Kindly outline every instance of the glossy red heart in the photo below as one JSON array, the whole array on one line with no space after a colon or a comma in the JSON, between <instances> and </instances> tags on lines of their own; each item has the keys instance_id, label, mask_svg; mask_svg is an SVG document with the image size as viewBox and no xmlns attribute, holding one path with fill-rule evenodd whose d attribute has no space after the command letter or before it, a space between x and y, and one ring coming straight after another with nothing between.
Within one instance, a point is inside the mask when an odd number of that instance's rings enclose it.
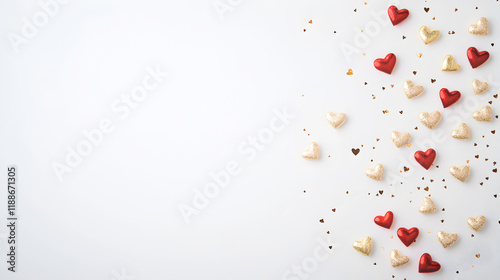
<instances>
[{"instance_id":1,"label":"glossy red heart","mask_svg":"<svg viewBox=\"0 0 500 280\"><path fill-rule=\"evenodd\" d=\"M391 74L395 66L396 62L396 56L392 53L388 53L385 58L379 58L374 61L374 65L377 70L378 68L378 70L388 74Z\"/></svg>"},{"instance_id":2,"label":"glossy red heart","mask_svg":"<svg viewBox=\"0 0 500 280\"><path fill-rule=\"evenodd\" d=\"M436 157L436 152L433 148L429 149L425 152L421 151L416 151L414 155L415 158L418 163L423 167L428 170L431 166Z\"/></svg>"},{"instance_id":3,"label":"glossy red heart","mask_svg":"<svg viewBox=\"0 0 500 280\"><path fill-rule=\"evenodd\" d=\"M391 21L393 25L394 26L400 23L406 19L409 15L409 11L407 9L403 9L399 10L396 6L393 5L388 8L388 14Z\"/></svg>"},{"instance_id":4,"label":"glossy red heart","mask_svg":"<svg viewBox=\"0 0 500 280\"><path fill-rule=\"evenodd\" d=\"M374 222L378 225L385 228L390 229L393 221L393 212L389 211L388 210L384 216L377 216L374 218Z\"/></svg>"},{"instance_id":5,"label":"glossy red heart","mask_svg":"<svg viewBox=\"0 0 500 280\"><path fill-rule=\"evenodd\" d=\"M435 272L439 270L440 270L441 266L438 262L434 261L432 261L432 257L428 253L424 253L421 257L419 263L419 273L428 273Z\"/></svg>"},{"instance_id":6,"label":"glossy red heart","mask_svg":"<svg viewBox=\"0 0 500 280\"><path fill-rule=\"evenodd\" d=\"M461 93L458 91L453 91L451 92L447 89L446 88L442 88L439 94L444 108L446 108L452 105L458 101L461 97Z\"/></svg>"},{"instance_id":7,"label":"glossy red heart","mask_svg":"<svg viewBox=\"0 0 500 280\"><path fill-rule=\"evenodd\" d=\"M467 56L472 67L473 68L477 68L489 59L489 52L485 51L480 52L474 47L470 47L467 51Z\"/></svg>"},{"instance_id":8,"label":"glossy red heart","mask_svg":"<svg viewBox=\"0 0 500 280\"><path fill-rule=\"evenodd\" d=\"M410 229L407 229L402 227L397 230L397 234L399 238L407 247L409 246L415 241L419 234L419 232L418 228L414 227Z\"/></svg>"}]
</instances>

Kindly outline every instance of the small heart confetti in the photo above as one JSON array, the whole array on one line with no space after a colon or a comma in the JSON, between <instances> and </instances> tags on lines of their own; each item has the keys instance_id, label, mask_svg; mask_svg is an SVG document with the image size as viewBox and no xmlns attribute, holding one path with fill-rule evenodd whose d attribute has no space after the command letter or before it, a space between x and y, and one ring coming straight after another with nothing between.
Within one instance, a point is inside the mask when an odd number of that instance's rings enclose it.
<instances>
[{"instance_id":1,"label":"small heart confetti","mask_svg":"<svg viewBox=\"0 0 500 280\"><path fill-rule=\"evenodd\" d=\"M379 58L374 61L374 66L377 70L381 71L390 75L392 72L395 66L396 62L396 56L392 53L388 53L385 58Z\"/></svg>"},{"instance_id":2,"label":"small heart confetti","mask_svg":"<svg viewBox=\"0 0 500 280\"><path fill-rule=\"evenodd\" d=\"M424 197L423 200L423 202L419 208L419 212L423 214L430 214L436 211L436 207L433 201L430 197Z\"/></svg>"},{"instance_id":3,"label":"small heart confetti","mask_svg":"<svg viewBox=\"0 0 500 280\"><path fill-rule=\"evenodd\" d=\"M439 122L441 118L441 114L439 111L435 111L430 113L424 112L420 113L419 115L419 119L422 124L428 128L431 129L435 128L436 126Z\"/></svg>"},{"instance_id":4,"label":"small heart confetti","mask_svg":"<svg viewBox=\"0 0 500 280\"><path fill-rule=\"evenodd\" d=\"M488 60L490 55L489 52L485 51L480 52L474 47L470 47L467 51L467 56L472 67L472 68L476 68L478 67Z\"/></svg>"},{"instance_id":5,"label":"small heart confetti","mask_svg":"<svg viewBox=\"0 0 500 280\"><path fill-rule=\"evenodd\" d=\"M419 34L422 40L426 45L436 40L440 35L440 31L438 30L431 30L426 26L422 26L419 31Z\"/></svg>"},{"instance_id":6,"label":"small heart confetti","mask_svg":"<svg viewBox=\"0 0 500 280\"><path fill-rule=\"evenodd\" d=\"M480 109L480 110L473 112L473 118L478 121L486 122L490 122L492 119L492 108L488 105L484 106Z\"/></svg>"},{"instance_id":7,"label":"small heart confetti","mask_svg":"<svg viewBox=\"0 0 500 280\"><path fill-rule=\"evenodd\" d=\"M428 170L431 166L435 159L436 155L436 151L433 149L429 149L425 152L421 151L416 151L414 155L414 157L419 164L423 167Z\"/></svg>"},{"instance_id":8,"label":"small heart confetti","mask_svg":"<svg viewBox=\"0 0 500 280\"><path fill-rule=\"evenodd\" d=\"M454 244L457 240L458 238L458 234L454 233L447 233L441 230L437 232L437 236L438 240L444 248L447 248Z\"/></svg>"},{"instance_id":9,"label":"small heart confetti","mask_svg":"<svg viewBox=\"0 0 500 280\"><path fill-rule=\"evenodd\" d=\"M373 244L372 240L370 236L366 236L360 241L354 241L352 245L355 250L363 254L364 255L369 256L370 253L372 249Z\"/></svg>"},{"instance_id":10,"label":"small heart confetti","mask_svg":"<svg viewBox=\"0 0 500 280\"><path fill-rule=\"evenodd\" d=\"M399 10L396 6L393 5L388 8L388 15L393 25L394 26L400 23L406 19L409 15L409 11L407 9L403 9Z\"/></svg>"},{"instance_id":11,"label":"small heart confetti","mask_svg":"<svg viewBox=\"0 0 500 280\"><path fill-rule=\"evenodd\" d=\"M454 59L452 55L446 55L443 61L441 69L444 72L455 72L459 70L460 69L460 65L454 61Z\"/></svg>"},{"instance_id":12,"label":"small heart confetti","mask_svg":"<svg viewBox=\"0 0 500 280\"><path fill-rule=\"evenodd\" d=\"M451 135L454 138L460 140L464 140L469 139L469 127L464 123L460 123L457 129L452 130Z\"/></svg>"},{"instance_id":13,"label":"small heart confetti","mask_svg":"<svg viewBox=\"0 0 500 280\"><path fill-rule=\"evenodd\" d=\"M415 241L419 234L419 232L418 228L415 227L408 229L402 227L397 230L397 234L399 238L407 248L409 246Z\"/></svg>"},{"instance_id":14,"label":"small heart confetti","mask_svg":"<svg viewBox=\"0 0 500 280\"><path fill-rule=\"evenodd\" d=\"M410 133L406 132L405 133L401 133L397 131L392 131L391 134L391 138L393 142L397 148L400 148L408 144L411 138L411 137Z\"/></svg>"},{"instance_id":15,"label":"small heart confetti","mask_svg":"<svg viewBox=\"0 0 500 280\"><path fill-rule=\"evenodd\" d=\"M424 89L424 87L420 85L416 85L410 80L405 80L403 84L403 89L408 99L412 99L419 96L423 93Z\"/></svg>"},{"instance_id":16,"label":"small heart confetti","mask_svg":"<svg viewBox=\"0 0 500 280\"><path fill-rule=\"evenodd\" d=\"M429 253L424 253L421 257L419 263L419 273L428 273L435 272L440 270L441 266L438 262L432 260L432 258Z\"/></svg>"},{"instance_id":17,"label":"small heart confetti","mask_svg":"<svg viewBox=\"0 0 500 280\"><path fill-rule=\"evenodd\" d=\"M394 249L391 252L390 256L391 266L394 267L398 267L403 265L409 262L409 258L407 256L400 254L398 250Z\"/></svg>"},{"instance_id":18,"label":"small heart confetti","mask_svg":"<svg viewBox=\"0 0 500 280\"><path fill-rule=\"evenodd\" d=\"M469 33L475 35L488 35L489 30L488 21L485 17L480 17L475 24L470 25L468 29Z\"/></svg>"},{"instance_id":19,"label":"small heart confetti","mask_svg":"<svg viewBox=\"0 0 500 280\"><path fill-rule=\"evenodd\" d=\"M393 216L394 218L393 212L389 211L388 210L384 216L377 216L374 218L374 222L378 225L385 228L390 229L393 222Z\"/></svg>"},{"instance_id":20,"label":"small heart confetti","mask_svg":"<svg viewBox=\"0 0 500 280\"><path fill-rule=\"evenodd\" d=\"M330 112L326 113L326 120L336 129L342 125L345 122L346 118L346 114L342 113L337 113Z\"/></svg>"},{"instance_id":21,"label":"small heart confetti","mask_svg":"<svg viewBox=\"0 0 500 280\"><path fill-rule=\"evenodd\" d=\"M455 166L450 167L449 171L451 175L457 179L462 182L465 182L469 175L470 171L470 166L466 165L464 165L459 167Z\"/></svg>"},{"instance_id":22,"label":"small heart confetti","mask_svg":"<svg viewBox=\"0 0 500 280\"><path fill-rule=\"evenodd\" d=\"M381 181L382 178L384 173L384 168L382 164L378 163L374 168L369 168L365 170L365 174L370 178L377 181Z\"/></svg>"},{"instance_id":23,"label":"small heart confetti","mask_svg":"<svg viewBox=\"0 0 500 280\"><path fill-rule=\"evenodd\" d=\"M480 231L484 224L486 220L485 216L481 215L475 218L473 217L469 217L467 220L467 222L470 228L475 231L477 232Z\"/></svg>"},{"instance_id":24,"label":"small heart confetti","mask_svg":"<svg viewBox=\"0 0 500 280\"><path fill-rule=\"evenodd\" d=\"M452 105L458 101L461 97L461 93L458 91L454 91L450 92L447 88L442 88L439 94L444 108L446 108Z\"/></svg>"},{"instance_id":25,"label":"small heart confetti","mask_svg":"<svg viewBox=\"0 0 500 280\"><path fill-rule=\"evenodd\" d=\"M480 80L474 79L472 82L472 86L474 94L477 95L484 93L489 87L489 84L486 82L481 82Z\"/></svg>"},{"instance_id":26,"label":"small heart confetti","mask_svg":"<svg viewBox=\"0 0 500 280\"><path fill-rule=\"evenodd\" d=\"M312 142L302 153L301 155L304 159L313 160L317 160L319 157L319 147L317 143L316 142Z\"/></svg>"}]
</instances>

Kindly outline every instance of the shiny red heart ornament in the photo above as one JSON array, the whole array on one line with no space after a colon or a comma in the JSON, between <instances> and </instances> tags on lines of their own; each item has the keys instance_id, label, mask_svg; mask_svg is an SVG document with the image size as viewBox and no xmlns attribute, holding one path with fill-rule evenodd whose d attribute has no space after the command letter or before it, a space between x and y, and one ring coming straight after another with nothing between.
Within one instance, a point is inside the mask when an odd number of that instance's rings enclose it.
<instances>
[{"instance_id":1,"label":"shiny red heart ornament","mask_svg":"<svg viewBox=\"0 0 500 280\"><path fill-rule=\"evenodd\" d=\"M402 227L397 230L397 234L399 238L407 247L409 246L415 241L419 234L419 232L418 228L414 227L410 229L407 229Z\"/></svg>"},{"instance_id":2,"label":"shiny red heart ornament","mask_svg":"<svg viewBox=\"0 0 500 280\"><path fill-rule=\"evenodd\" d=\"M442 88L439 94L444 108L446 108L452 105L458 101L461 97L461 93L458 91L453 91L451 92L447 89L446 88Z\"/></svg>"},{"instance_id":3,"label":"shiny red heart ornament","mask_svg":"<svg viewBox=\"0 0 500 280\"><path fill-rule=\"evenodd\" d=\"M433 148L429 149L425 152L421 151L416 151L414 155L415 160L423 167L428 170L431 166L436 157L436 152Z\"/></svg>"},{"instance_id":4,"label":"shiny red heart ornament","mask_svg":"<svg viewBox=\"0 0 500 280\"><path fill-rule=\"evenodd\" d=\"M374 65L377 70L378 68L378 70L388 74L391 74L395 66L396 62L396 56L392 53L388 53L385 58L379 58L374 61Z\"/></svg>"},{"instance_id":5,"label":"shiny red heart ornament","mask_svg":"<svg viewBox=\"0 0 500 280\"><path fill-rule=\"evenodd\" d=\"M407 9L403 9L399 10L396 6L393 5L388 8L388 14L391 21L393 25L394 26L400 23L406 19L409 15L409 11Z\"/></svg>"},{"instance_id":6,"label":"shiny red heart ornament","mask_svg":"<svg viewBox=\"0 0 500 280\"><path fill-rule=\"evenodd\" d=\"M374 222L378 225L385 228L390 229L393 222L393 216L394 218L393 212L389 211L388 210L384 216L377 216L374 218Z\"/></svg>"},{"instance_id":7,"label":"shiny red heart ornament","mask_svg":"<svg viewBox=\"0 0 500 280\"><path fill-rule=\"evenodd\" d=\"M467 56L472 67L473 68L477 68L489 59L489 52L485 51L480 52L474 47L470 47L467 51Z\"/></svg>"},{"instance_id":8,"label":"shiny red heart ornament","mask_svg":"<svg viewBox=\"0 0 500 280\"><path fill-rule=\"evenodd\" d=\"M438 262L434 261L432 261L432 257L428 253L424 253L421 257L419 263L419 273L428 273L435 272L439 270L440 270L441 266Z\"/></svg>"}]
</instances>

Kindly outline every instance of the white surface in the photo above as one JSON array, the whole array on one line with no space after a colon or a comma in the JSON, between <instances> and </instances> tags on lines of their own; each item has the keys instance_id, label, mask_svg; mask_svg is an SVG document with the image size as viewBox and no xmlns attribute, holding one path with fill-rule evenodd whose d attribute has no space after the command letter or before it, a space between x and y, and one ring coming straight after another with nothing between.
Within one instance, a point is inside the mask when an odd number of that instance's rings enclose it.
<instances>
[{"instance_id":1,"label":"white surface","mask_svg":"<svg viewBox=\"0 0 500 280\"><path fill-rule=\"evenodd\" d=\"M410 9L410 17L398 26L386 25L371 34L365 47L358 45L360 52L347 59L339 46L356 45L356 36L370 24L380 26L371 13L386 14L387 1L358 1L223 1L232 8L220 17L210 1L68 1L16 54L7 37L11 31L20 35L24 17L30 18L42 8L34 1L0 1L1 24L0 127L2 143L0 158L3 168L12 163L19 167L19 230L18 273L6 272L6 227L0 227L1 279L133 279L221 279L393 279L483 279L495 277L499 271L499 214L498 177L491 171L499 153L498 139L490 131L498 128L498 120L481 124L472 119L471 114L492 99L494 116L500 109L492 96L498 93L497 67L498 29L499 1L406 1L398 7ZM67 146L74 147L84 139L82 131L95 128L108 117L116 128L70 173L60 182L50 166L55 161L63 163ZM191 205L197 191L212 181L209 172L218 172L235 160L239 165L239 175L231 176L230 183L186 224L178 206ZM125 119L111 109L111 104L140 84L147 73L144 68L158 66L170 75ZM248 139L266 131L278 110L285 109L296 117L258 151L248 147ZM329 257L301 278L291 272L293 266L309 262L324 242L334 247ZM412 160L414 151L427 148L431 142L438 155L433 167L427 172ZM426 251L443 266L439 273L422 275L417 272L418 257ZM490 52L491 58L482 66L472 71L465 54L470 45ZM373 69L373 60L390 52L397 54L397 66L390 76ZM443 111L442 121L435 130L427 130L416 119L420 111ZM443 110L437 93L441 87L462 91L463 99L451 107ZM421 233L416 243L407 248L395 236L399 226L420 228ZM465 164L468 159L473 171L465 184L449 176L448 166ZM401 90L405 78L425 86L424 95L408 101ZM393 129L412 133L412 146L396 149L388 137ZM471 36L466 29L481 16L489 18L490 36ZM354 251L350 243L369 234L375 242L369 258ZM459 241L445 251L434 236L439 229L459 233ZM427 46L417 37L422 24L441 31L441 38ZM313 163L297 156L313 140L320 144L321 159ZM346 112L347 122L334 131L323 118L326 111ZM374 225L373 217L392 209L396 217L391 231ZM388 256L393 247L411 258L408 265L395 269L390 267ZM416 211L424 195L431 194L439 210L427 217ZM442 73L439 68L445 54L452 54L462 67L459 73ZM482 214L488 218L485 227L472 238L465 219ZM457 141L448 135L463 120L471 128L471 140ZM383 162L386 172L381 183L364 177L364 169ZM480 96L473 96L470 82L476 78L487 80L492 88ZM5 191L1 191L0 209L6 209ZM410 172L400 174L403 165L410 167ZM0 181L6 182L6 172L0 172ZM356 157L350 149L362 147ZM350 67L355 72L351 77L345 74Z\"/></svg>"}]
</instances>

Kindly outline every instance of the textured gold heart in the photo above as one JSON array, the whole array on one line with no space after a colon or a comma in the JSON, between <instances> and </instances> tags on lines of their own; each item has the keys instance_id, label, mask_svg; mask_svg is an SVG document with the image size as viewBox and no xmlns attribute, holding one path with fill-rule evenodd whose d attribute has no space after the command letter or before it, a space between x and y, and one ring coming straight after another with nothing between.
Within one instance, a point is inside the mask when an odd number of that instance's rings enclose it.
<instances>
[{"instance_id":1,"label":"textured gold heart","mask_svg":"<svg viewBox=\"0 0 500 280\"><path fill-rule=\"evenodd\" d=\"M474 94L477 95L478 95L484 92L489 88L489 84L486 82L481 82L480 80L474 79L472 82L472 86Z\"/></svg>"},{"instance_id":2,"label":"textured gold heart","mask_svg":"<svg viewBox=\"0 0 500 280\"><path fill-rule=\"evenodd\" d=\"M443 72L455 72L459 70L460 69L460 65L454 61L454 59L452 55L446 55L444 58L442 65L442 68L441 68Z\"/></svg>"},{"instance_id":3,"label":"textured gold heart","mask_svg":"<svg viewBox=\"0 0 500 280\"><path fill-rule=\"evenodd\" d=\"M483 106L480 110L474 112L473 114L473 118L478 121L489 122L492 120L492 109L489 105L485 105L487 106Z\"/></svg>"},{"instance_id":4,"label":"textured gold heart","mask_svg":"<svg viewBox=\"0 0 500 280\"><path fill-rule=\"evenodd\" d=\"M301 154L301 155L304 159L313 160L317 160L319 157L319 147L317 143L316 142L312 142Z\"/></svg>"},{"instance_id":5,"label":"textured gold heart","mask_svg":"<svg viewBox=\"0 0 500 280\"><path fill-rule=\"evenodd\" d=\"M345 122L346 118L346 114L342 113L337 113L330 112L326 113L326 120L336 129L342 125Z\"/></svg>"},{"instance_id":6,"label":"textured gold heart","mask_svg":"<svg viewBox=\"0 0 500 280\"><path fill-rule=\"evenodd\" d=\"M470 166L466 165L464 165L459 167L455 166L450 167L449 171L453 177L454 177L460 181L462 182L466 182L465 181L469 175L470 171Z\"/></svg>"},{"instance_id":7,"label":"textured gold heart","mask_svg":"<svg viewBox=\"0 0 500 280\"><path fill-rule=\"evenodd\" d=\"M437 237L439 241L444 248L447 248L454 244L458 239L458 235L455 233L447 233L443 231L438 231L437 233Z\"/></svg>"},{"instance_id":8,"label":"textured gold heart","mask_svg":"<svg viewBox=\"0 0 500 280\"><path fill-rule=\"evenodd\" d=\"M477 232L478 231L482 228L485 223L486 219L483 215L480 215L475 218L473 217L469 217L467 220L467 222L470 228L475 231Z\"/></svg>"},{"instance_id":9,"label":"textured gold heart","mask_svg":"<svg viewBox=\"0 0 500 280\"><path fill-rule=\"evenodd\" d=\"M480 17L475 24L470 25L468 30L470 34L477 35L487 35L489 31L488 20L484 17Z\"/></svg>"},{"instance_id":10,"label":"textured gold heart","mask_svg":"<svg viewBox=\"0 0 500 280\"><path fill-rule=\"evenodd\" d=\"M469 127L464 123L460 123L457 129L452 130L451 135L453 138L461 140L469 139Z\"/></svg>"},{"instance_id":11,"label":"textured gold heart","mask_svg":"<svg viewBox=\"0 0 500 280\"><path fill-rule=\"evenodd\" d=\"M403 265L409 262L409 258L407 256L400 254L398 250L394 249L391 252L390 256L391 266L394 267L398 267Z\"/></svg>"},{"instance_id":12,"label":"textured gold heart","mask_svg":"<svg viewBox=\"0 0 500 280\"><path fill-rule=\"evenodd\" d=\"M423 41L426 45L436 40L440 35L440 31L438 30L431 30L426 26L422 26L419 31L420 36Z\"/></svg>"},{"instance_id":13,"label":"textured gold heart","mask_svg":"<svg viewBox=\"0 0 500 280\"><path fill-rule=\"evenodd\" d=\"M424 197L423 202L419 208L419 212L423 214L430 214L436 211L436 207L433 201L430 197Z\"/></svg>"},{"instance_id":14,"label":"textured gold heart","mask_svg":"<svg viewBox=\"0 0 500 280\"><path fill-rule=\"evenodd\" d=\"M422 124L428 128L431 129L435 128L436 126L439 122L441 118L441 114L439 111L435 111L430 113L424 112L420 113L419 115L419 119Z\"/></svg>"},{"instance_id":15,"label":"textured gold heart","mask_svg":"<svg viewBox=\"0 0 500 280\"><path fill-rule=\"evenodd\" d=\"M423 93L424 89L424 87L420 85L416 85L410 80L405 80L403 84L403 89L408 99L412 99L419 96Z\"/></svg>"},{"instance_id":16,"label":"textured gold heart","mask_svg":"<svg viewBox=\"0 0 500 280\"><path fill-rule=\"evenodd\" d=\"M400 148L405 145L408 144L411 138L411 137L410 133L406 132L407 133L401 133L397 131L392 131L391 134L391 138L393 142L397 148Z\"/></svg>"},{"instance_id":17,"label":"textured gold heart","mask_svg":"<svg viewBox=\"0 0 500 280\"><path fill-rule=\"evenodd\" d=\"M374 168L369 168L365 170L365 174L370 178L377 181L381 181L384 172L384 168L382 164L378 163Z\"/></svg>"},{"instance_id":18,"label":"textured gold heart","mask_svg":"<svg viewBox=\"0 0 500 280\"><path fill-rule=\"evenodd\" d=\"M360 241L354 241L352 245L355 250L367 256L369 256L370 253L372 249L373 244L372 240L370 236L366 236Z\"/></svg>"}]
</instances>

